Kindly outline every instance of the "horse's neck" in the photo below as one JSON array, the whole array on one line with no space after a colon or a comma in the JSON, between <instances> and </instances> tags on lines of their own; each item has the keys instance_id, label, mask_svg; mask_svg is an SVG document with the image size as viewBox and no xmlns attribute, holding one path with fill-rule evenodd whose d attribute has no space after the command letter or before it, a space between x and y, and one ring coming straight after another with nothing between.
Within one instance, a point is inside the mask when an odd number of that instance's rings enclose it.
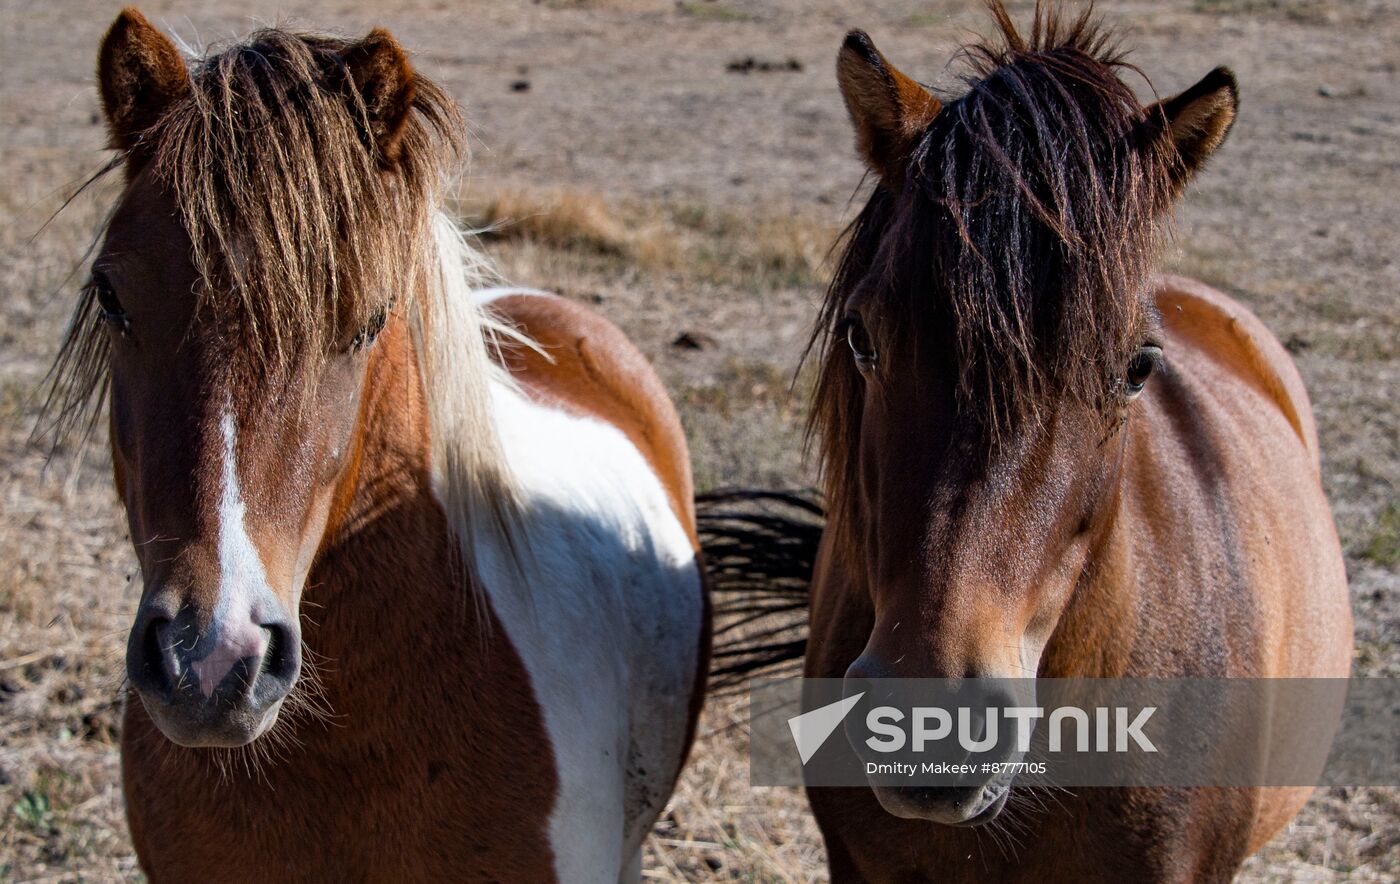
<instances>
[{"instance_id":1,"label":"horse's neck","mask_svg":"<svg viewBox=\"0 0 1400 884\"><path fill-rule=\"evenodd\" d=\"M1110 498L1101 535L1092 546L1080 579L1042 655L1040 676L1050 678L1101 678L1128 676L1135 641L1143 616L1143 607L1134 573L1133 546L1130 535L1132 527L1122 511L1121 496L1126 475L1119 473L1117 492Z\"/></svg>"}]
</instances>

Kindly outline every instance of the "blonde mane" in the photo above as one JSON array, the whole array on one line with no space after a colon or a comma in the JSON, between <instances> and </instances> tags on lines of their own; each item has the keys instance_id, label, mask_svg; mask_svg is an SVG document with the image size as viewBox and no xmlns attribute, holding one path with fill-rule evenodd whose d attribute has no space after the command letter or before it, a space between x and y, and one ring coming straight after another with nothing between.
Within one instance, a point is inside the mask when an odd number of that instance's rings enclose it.
<instances>
[{"instance_id":1,"label":"blonde mane","mask_svg":"<svg viewBox=\"0 0 1400 884\"><path fill-rule=\"evenodd\" d=\"M492 410L492 386L515 387L514 380L496 356L499 349L509 346L537 347L533 341L473 297L473 292L499 281L494 268L447 215L438 212L431 228L437 261L413 316L415 347L425 388L432 432L434 482L448 518L460 540L465 566L475 572L474 541L483 529L501 539L514 559L521 551L516 541L521 499L500 442Z\"/></svg>"}]
</instances>

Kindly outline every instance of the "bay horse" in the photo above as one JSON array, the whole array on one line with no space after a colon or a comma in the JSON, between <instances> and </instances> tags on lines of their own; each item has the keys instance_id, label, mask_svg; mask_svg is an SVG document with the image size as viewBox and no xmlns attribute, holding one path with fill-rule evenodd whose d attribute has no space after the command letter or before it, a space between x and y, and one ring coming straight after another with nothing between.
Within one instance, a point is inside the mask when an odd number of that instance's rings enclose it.
<instances>
[{"instance_id":1,"label":"bay horse","mask_svg":"<svg viewBox=\"0 0 1400 884\"><path fill-rule=\"evenodd\" d=\"M805 675L824 678L1346 677L1353 630L1342 555L1321 485L1317 436L1303 384L1285 349L1245 307L1197 281L1151 274L1176 198L1225 138L1237 113L1237 81L1222 67L1176 97L1144 106L1122 77L1129 68L1100 22L1038 3L1030 37L1022 36L999 1L990 3L999 36L964 48L971 67L964 94L945 102L891 65L862 31L851 32L838 54L838 81L875 189L852 226L812 342L821 364L810 426L821 453L828 517L813 576ZM967 789L807 789L836 881L1225 881L1307 800L1308 789L1091 789L1034 798L1005 775Z\"/></svg>"},{"instance_id":2,"label":"bay horse","mask_svg":"<svg viewBox=\"0 0 1400 884\"><path fill-rule=\"evenodd\" d=\"M709 630L687 450L675 409L646 360L618 329L585 307L554 296L485 286L486 264L440 210L441 190L463 152L459 110L381 28L358 41L268 28L188 66L175 45L132 8L122 11L102 41L97 74L107 126L125 179L55 370L51 404L59 429L89 428L107 398L113 471L145 582L126 651L129 693L120 740L130 835L150 881L366 880L637 881L643 840L671 793L693 736L707 671Z\"/></svg>"}]
</instances>

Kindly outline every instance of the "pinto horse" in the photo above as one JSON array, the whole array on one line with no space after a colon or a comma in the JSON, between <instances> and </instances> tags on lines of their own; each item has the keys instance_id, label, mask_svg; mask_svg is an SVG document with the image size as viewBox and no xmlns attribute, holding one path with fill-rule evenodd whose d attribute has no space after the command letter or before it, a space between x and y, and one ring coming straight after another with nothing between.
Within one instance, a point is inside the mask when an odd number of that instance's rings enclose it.
<instances>
[{"instance_id":1,"label":"pinto horse","mask_svg":"<svg viewBox=\"0 0 1400 884\"><path fill-rule=\"evenodd\" d=\"M965 49L972 66L966 93L946 103L892 66L861 31L850 33L838 55L838 78L862 155L878 184L852 228L813 341L821 362L811 426L823 457L828 514L813 580L805 675L826 678L1342 677L1350 667L1352 628L1342 555L1320 482L1317 438L1304 385L1284 349L1246 308L1196 281L1150 274L1175 198L1227 135L1237 110L1236 79L1220 68L1177 97L1144 107L1123 79L1123 58L1089 13L1071 18L1038 5L1031 37L1022 37L999 2L992 4L1000 36ZM835 881L1224 881L1301 807L1308 789L1092 789L1035 798L998 774L971 789L808 788Z\"/></svg>"},{"instance_id":2,"label":"pinto horse","mask_svg":"<svg viewBox=\"0 0 1400 884\"><path fill-rule=\"evenodd\" d=\"M437 207L462 145L460 113L441 89L413 70L403 49L382 29L356 41L270 29L188 66L174 45L135 10L124 10L101 43L98 76L108 129L127 183L108 225L55 373L55 416L62 427L88 426L107 396L113 466L145 584L128 645L122 764L130 830L142 866L151 881L389 880L636 881L643 840L671 792L692 739L707 669L709 632L687 451L676 413L653 370L617 328L582 306L553 296L483 287L485 264Z\"/></svg>"}]
</instances>

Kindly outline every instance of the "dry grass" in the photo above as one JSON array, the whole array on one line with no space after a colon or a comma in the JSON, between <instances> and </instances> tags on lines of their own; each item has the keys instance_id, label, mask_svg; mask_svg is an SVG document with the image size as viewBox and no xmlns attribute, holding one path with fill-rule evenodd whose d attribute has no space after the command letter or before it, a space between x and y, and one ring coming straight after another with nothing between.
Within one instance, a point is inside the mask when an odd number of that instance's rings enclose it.
<instances>
[{"instance_id":1,"label":"dry grass","mask_svg":"<svg viewBox=\"0 0 1400 884\"><path fill-rule=\"evenodd\" d=\"M1394 568L1400 565L1400 504L1391 501L1380 513L1372 536L1361 550L1360 555L1381 567Z\"/></svg>"},{"instance_id":2,"label":"dry grass","mask_svg":"<svg viewBox=\"0 0 1400 884\"><path fill-rule=\"evenodd\" d=\"M684 15L703 22L729 23L736 22L747 22L755 20L755 16L743 10L738 9L719 0L683 0L677 4L678 10Z\"/></svg>"},{"instance_id":3,"label":"dry grass","mask_svg":"<svg viewBox=\"0 0 1400 884\"><path fill-rule=\"evenodd\" d=\"M122 645L135 595L123 587L134 568L107 477L97 470L83 471L78 489L68 494L59 483L35 484L41 463L38 455L24 450L23 437L9 422L0 438L0 455L11 467L0 485L4 516L0 520L0 677L0 848L0 880L22 880L71 869L84 869L97 878L122 877L135 866L126 837L119 792L117 736L119 718L118 689L122 676Z\"/></svg>"},{"instance_id":4,"label":"dry grass","mask_svg":"<svg viewBox=\"0 0 1400 884\"><path fill-rule=\"evenodd\" d=\"M651 237L640 243L636 257L650 267L684 275L688 279L722 283L749 290L779 287L824 286L829 278L829 251L839 232L829 219L817 219L807 212L770 207L750 215L694 203L667 206Z\"/></svg>"},{"instance_id":5,"label":"dry grass","mask_svg":"<svg viewBox=\"0 0 1400 884\"><path fill-rule=\"evenodd\" d=\"M467 226L480 231L485 242L514 244L534 253L556 251L587 260L596 268L614 259L632 269L672 275L689 284L721 284L751 290L825 285L828 253L838 231L829 221L820 221L806 213L769 208L755 217L696 203L660 204L629 201L617 207L593 191L565 188L496 188L456 199L452 205Z\"/></svg>"},{"instance_id":6,"label":"dry grass","mask_svg":"<svg viewBox=\"0 0 1400 884\"><path fill-rule=\"evenodd\" d=\"M645 879L683 881L756 881L789 882L819 880L823 863L815 825L795 789L751 788L748 784L746 699L736 698L711 702L700 725L700 735L676 792L647 845Z\"/></svg>"},{"instance_id":7,"label":"dry grass","mask_svg":"<svg viewBox=\"0 0 1400 884\"><path fill-rule=\"evenodd\" d=\"M1369 0L1352 0L1346 3L1329 2L1325 0L1193 0L1194 10L1204 13L1222 15L1276 16L1292 22L1310 25L1332 25L1343 21L1362 22L1373 20L1384 13L1383 4Z\"/></svg>"},{"instance_id":8,"label":"dry grass","mask_svg":"<svg viewBox=\"0 0 1400 884\"><path fill-rule=\"evenodd\" d=\"M579 249L607 255L625 255L629 248L629 233L600 196L591 192L559 188L546 190L503 189L493 192L489 199L462 200L456 209L466 225L481 232L483 238L507 241L522 240L560 249Z\"/></svg>"}]
</instances>

